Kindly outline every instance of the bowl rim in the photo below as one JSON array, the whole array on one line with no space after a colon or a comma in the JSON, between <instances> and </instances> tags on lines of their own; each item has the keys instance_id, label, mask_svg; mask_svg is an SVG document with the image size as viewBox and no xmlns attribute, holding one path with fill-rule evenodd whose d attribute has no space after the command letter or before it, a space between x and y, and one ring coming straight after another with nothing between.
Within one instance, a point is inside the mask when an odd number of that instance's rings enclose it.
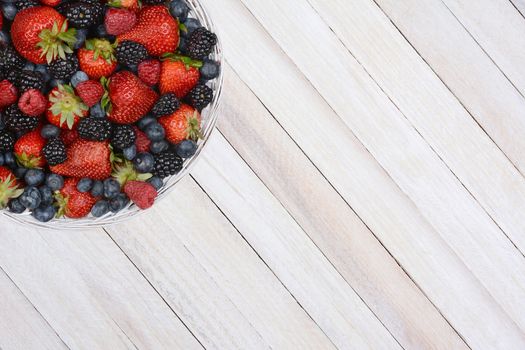
<instances>
[{"instance_id":1,"label":"bowl rim","mask_svg":"<svg viewBox=\"0 0 525 350\"><path fill-rule=\"evenodd\" d=\"M221 67L218 77L208 83L212 88L214 92L212 103L202 111L202 127L203 139L199 141L196 153L191 157L185 160L183 167L179 173L170 177L164 179L164 186L160 189L154 205L158 205L170 193L171 193L180 180L186 176L199 160L200 156L216 126L222 94L224 77L223 60L223 50L220 35L218 35L217 43L210 57L219 63ZM29 211L19 214L11 213L6 209L0 210L0 214L14 222L20 224L40 228L58 230L78 230L92 228L98 228L123 222L144 213L149 210L140 210L137 206L130 202L125 208L116 213L110 212L101 217L97 218L90 215L86 217L78 219L63 218L57 219L55 218L48 222L41 222L35 219ZM213 22L205 8L198 0L184 0L190 7L189 17L198 19L204 27L217 34L217 31Z\"/></svg>"}]
</instances>

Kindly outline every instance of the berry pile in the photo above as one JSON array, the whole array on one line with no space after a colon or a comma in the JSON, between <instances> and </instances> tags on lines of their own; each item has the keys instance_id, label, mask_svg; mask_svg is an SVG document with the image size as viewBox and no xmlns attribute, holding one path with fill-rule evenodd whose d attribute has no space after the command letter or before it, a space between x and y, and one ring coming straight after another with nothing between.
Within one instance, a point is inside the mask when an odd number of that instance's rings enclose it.
<instances>
[{"instance_id":1,"label":"berry pile","mask_svg":"<svg viewBox=\"0 0 525 350\"><path fill-rule=\"evenodd\" d=\"M200 25L197 19L189 17L189 6L181 0L19 0L0 3L0 150L0 208L19 214L29 210L38 221L47 222L56 217L82 218L89 215L99 217L122 210L131 202L141 209L151 208L165 178L176 174L182 169L184 161L195 154L201 133L201 113L213 100L213 90L206 84L219 76L220 64L209 58L217 42L216 35Z\"/></svg>"}]
</instances>

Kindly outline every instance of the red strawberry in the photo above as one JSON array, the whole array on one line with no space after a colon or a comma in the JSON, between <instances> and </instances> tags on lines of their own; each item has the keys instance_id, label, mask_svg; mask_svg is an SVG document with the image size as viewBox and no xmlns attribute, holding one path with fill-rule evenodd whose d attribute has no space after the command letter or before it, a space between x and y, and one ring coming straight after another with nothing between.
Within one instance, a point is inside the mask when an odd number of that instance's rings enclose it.
<instances>
[{"instance_id":1,"label":"red strawberry","mask_svg":"<svg viewBox=\"0 0 525 350\"><path fill-rule=\"evenodd\" d=\"M111 77L108 85L109 95L109 101L103 99L102 105L106 108L110 102L108 118L115 123L126 124L130 124L135 122L148 113L158 98L158 94L142 82L139 78L129 71L122 71L115 74Z\"/></svg>"},{"instance_id":2,"label":"red strawberry","mask_svg":"<svg viewBox=\"0 0 525 350\"><path fill-rule=\"evenodd\" d=\"M138 65L138 75L141 80L145 83L151 86L155 85L159 82L160 76L161 64L158 60L154 59L149 59L142 62Z\"/></svg>"},{"instance_id":3,"label":"red strawberry","mask_svg":"<svg viewBox=\"0 0 525 350\"><path fill-rule=\"evenodd\" d=\"M64 215L70 218L81 218L87 216L91 210L97 199L88 192L86 193L82 193L77 190L77 185L80 179L70 178L66 178L63 187L59 192L55 194L55 198L59 206L57 216L60 217Z\"/></svg>"},{"instance_id":4,"label":"red strawberry","mask_svg":"<svg viewBox=\"0 0 525 350\"><path fill-rule=\"evenodd\" d=\"M154 187L150 183L138 181L127 181L123 188L124 192L139 208L144 210L149 208L153 205L158 193Z\"/></svg>"},{"instance_id":5,"label":"red strawberry","mask_svg":"<svg viewBox=\"0 0 525 350\"><path fill-rule=\"evenodd\" d=\"M117 37L118 41L121 42L125 40L129 40L137 42L145 46L151 56L161 56L162 54L175 51L179 42L179 23L170 14L166 6L146 6L141 11L136 25L129 31Z\"/></svg>"},{"instance_id":6,"label":"red strawberry","mask_svg":"<svg viewBox=\"0 0 525 350\"><path fill-rule=\"evenodd\" d=\"M78 139L79 139L78 131L75 129L71 130L67 129L61 130L60 137L66 146L70 146L73 143Z\"/></svg>"},{"instance_id":7,"label":"red strawberry","mask_svg":"<svg viewBox=\"0 0 525 350\"><path fill-rule=\"evenodd\" d=\"M103 180L109 177L111 173L110 151L108 142L100 142L78 139L68 147L66 162L55 166L50 166L51 171L60 175L81 178L85 177L97 180Z\"/></svg>"},{"instance_id":8,"label":"red strawberry","mask_svg":"<svg viewBox=\"0 0 525 350\"><path fill-rule=\"evenodd\" d=\"M86 41L85 48L79 49L77 54L81 70L85 72L90 78L90 79L97 80L103 77L109 77L115 70L117 65L117 61L114 54L115 45L113 45L108 41L104 39L91 39Z\"/></svg>"},{"instance_id":9,"label":"red strawberry","mask_svg":"<svg viewBox=\"0 0 525 350\"><path fill-rule=\"evenodd\" d=\"M88 80L78 84L76 88L76 92L77 94L87 106L91 107L98 103L104 94L104 89L102 85L97 81L92 80Z\"/></svg>"},{"instance_id":10,"label":"red strawberry","mask_svg":"<svg viewBox=\"0 0 525 350\"><path fill-rule=\"evenodd\" d=\"M137 128L139 127L133 126L135 132L136 138L135 143L137 150L138 153L149 152L150 148L151 142L144 132L143 132Z\"/></svg>"},{"instance_id":11,"label":"red strawberry","mask_svg":"<svg viewBox=\"0 0 525 350\"><path fill-rule=\"evenodd\" d=\"M58 57L65 58L65 53L73 53L72 46L76 40L75 35L76 31L73 29L68 30L67 22L64 17L51 7L43 6L36 6L18 12L14 19L11 29L11 36L13 44L17 51L24 57L33 63L40 64L49 63Z\"/></svg>"},{"instance_id":12,"label":"red strawberry","mask_svg":"<svg viewBox=\"0 0 525 350\"><path fill-rule=\"evenodd\" d=\"M182 98L197 85L200 77L200 73L198 68L202 66L201 62L192 60L186 57L175 55L171 55L162 62L160 79L159 84L159 88L162 95L172 91L178 98Z\"/></svg>"},{"instance_id":13,"label":"red strawberry","mask_svg":"<svg viewBox=\"0 0 525 350\"><path fill-rule=\"evenodd\" d=\"M18 102L18 106L21 111L26 115L36 117L42 115L46 110L48 101L40 91L35 89L29 89L23 93Z\"/></svg>"},{"instance_id":14,"label":"red strawberry","mask_svg":"<svg viewBox=\"0 0 525 350\"><path fill-rule=\"evenodd\" d=\"M127 32L132 29L135 25L137 21L137 17L135 13L125 9L121 9L111 8L106 11L104 22L107 33L111 35L119 35Z\"/></svg>"},{"instance_id":15,"label":"red strawberry","mask_svg":"<svg viewBox=\"0 0 525 350\"><path fill-rule=\"evenodd\" d=\"M40 0L40 3L47 6L54 7L58 6L61 2L61 0Z\"/></svg>"},{"instance_id":16,"label":"red strawberry","mask_svg":"<svg viewBox=\"0 0 525 350\"><path fill-rule=\"evenodd\" d=\"M166 139L172 143L177 144L186 139L196 140L202 137L201 135L200 126L201 117L197 110L190 106L183 103L177 111L170 115L159 118L158 121L164 128L166 133Z\"/></svg>"},{"instance_id":17,"label":"red strawberry","mask_svg":"<svg viewBox=\"0 0 525 350\"><path fill-rule=\"evenodd\" d=\"M49 101L48 105L47 118L50 123L64 129L73 129L80 120L80 118L87 116L89 112L89 109L75 93L71 85L60 85L52 89L48 96Z\"/></svg>"},{"instance_id":18,"label":"red strawberry","mask_svg":"<svg viewBox=\"0 0 525 350\"><path fill-rule=\"evenodd\" d=\"M42 154L42 150L46 144L46 140L40 134L40 129L37 129L21 136L16 142L14 146L14 153L19 163L25 167L30 168L41 167L45 166L46 162L45 158Z\"/></svg>"},{"instance_id":19,"label":"red strawberry","mask_svg":"<svg viewBox=\"0 0 525 350\"><path fill-rule=\"evenodd\" d=\"M6 80L2 80L1 82L0 80L0 109L8 106L16 102L18 97L18 92L16 88L10 81Z\"/></svg>"},{"instance_id":20,"label":"red strawberry","mask_svg":"<svg viewBox=\"0 0 525 350\"><path fill-rule=\"evenodd\" d=\"M23 190L18 188L18 183L13 173L6 167L0 166L0 210L6 207L10 199L18 197L22 194Z\"/></svg>"},{"instance_id":21,"label":"red strawberry","mask_svg":"<svg viewBox=\"0 0 525 350\"><path fill-rule=\"evenodd\" d=\"M116 8L121 8L128 9L135 12L139 10L139 1L137 0L109 0L107 4L108 6Z\"/></svg>"}]
</instances>

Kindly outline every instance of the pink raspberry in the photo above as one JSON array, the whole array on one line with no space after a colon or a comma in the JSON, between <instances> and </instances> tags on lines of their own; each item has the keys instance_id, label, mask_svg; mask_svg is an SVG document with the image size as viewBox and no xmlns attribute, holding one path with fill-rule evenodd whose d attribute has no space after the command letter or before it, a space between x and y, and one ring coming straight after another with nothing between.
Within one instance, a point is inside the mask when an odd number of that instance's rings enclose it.
<instances>
[{"instance_id":1,"label":"pink raspberry","mask_svg":"<svg viewBox=\"0 0 525 350\"><path fill-rule=\"evenodd\" d=\"M47 104L48 102L45 96L38 90L34 89L31 89L24 92L20 98L18 102L18 106L20 110L26 115L36 117L42 115L47 109Z\"/></svg>"},{"instance_id":2,"label":"pink raspberry","mask_svg":"<svg viewBox=\"0 0 525 350\"><path fill-rule=\"evenodd\" d=\"M145 83L151 86L155 85L159 82L161 70L161 63L157 60L153 59L149 59L142 62L138 65L138 75L141 80Z\"/></svg>"}]
</instances>

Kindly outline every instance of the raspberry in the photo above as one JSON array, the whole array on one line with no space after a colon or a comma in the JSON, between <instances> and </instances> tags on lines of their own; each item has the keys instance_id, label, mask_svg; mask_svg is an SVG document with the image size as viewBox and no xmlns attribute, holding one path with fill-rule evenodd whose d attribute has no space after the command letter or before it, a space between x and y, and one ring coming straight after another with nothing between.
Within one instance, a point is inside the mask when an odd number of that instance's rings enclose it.
<instances>
[{"instance_id":1,"label":"raspberry","mask_svg":"<svg viewBox=\"0 0 525 350\"><path fill-rule=\"evenodd\" d=\"M141 80L145 83L151 86L155 85L159 82L161 69L161 63L157 60L153 59L149 59L142 62L138 65L138 75Z\"/></svg>"},{"instance_id":2,"label":"raspberry","mask_svg":"<svg viewBox=\"0 0 525 350\"><path fill-rule=\"evenodd\" d=\"M104 94L104 89L100 83L96 81L92 80L88 80L79 83L76 88L76 93L83 101L87 106L91 107L98 103Z\"/></svg>"},{"instance_id":3,"label":"raspberry","mask_svg":"<svg viewBox=\"0 0 525 350\"><path fill-rule=\"evenodd\" d=\"M107 33L111 35L118 35L123 34L127 32L132 29L135 25L137 20L137 16L134 12L124 9L109 8L106 13L104 22Z\"/></svg>"},{"instance_id":4,"label":"raspberry","mask_svg":"<svg viewBox=\"0 0 525 350\"><path fill-rule=\"evenodd\" d=\"M157 196L157 191L150 183L138 181L128 181L124 186L123 190L126 195L141 209L147 209L151 207L154 203L155 199Z\"/></svg>"},{"instance_id":5,"label":"raspberry","mask_svg":"<svg viewBox=\"0 0 525 350\"><path fill-rule=\"evenodd\" d=\"M141 131L136 127L134 126L135 135L136 135L135 143L137 150L138 153L149 152L151 142L146 135L146 134Z\"/></svg>"},{"instance_id":6,"label":"raspberry","mask_svg":"<svg viewBox=\"0 0 525 350\"><path fill-rule=\"evenodd\" d=\"M7 80L4 80L0 82L0 108L3 108L8 106L16 102L18 92L16 88L11 82Z\"/></svg>"},{"instance_id":7,"label":"raspberry","mask_svg":"<svg viewBox=\"0 0 525 350\"><path fill-rule=\"evenodd\" d=\"M23 93L18 102L18 106L21 111L26 115L35 117L42 115L46 111L47 107L47 100L43 94L38 90L34 89L30 89Z\"/></svg>"}]
</instances>

